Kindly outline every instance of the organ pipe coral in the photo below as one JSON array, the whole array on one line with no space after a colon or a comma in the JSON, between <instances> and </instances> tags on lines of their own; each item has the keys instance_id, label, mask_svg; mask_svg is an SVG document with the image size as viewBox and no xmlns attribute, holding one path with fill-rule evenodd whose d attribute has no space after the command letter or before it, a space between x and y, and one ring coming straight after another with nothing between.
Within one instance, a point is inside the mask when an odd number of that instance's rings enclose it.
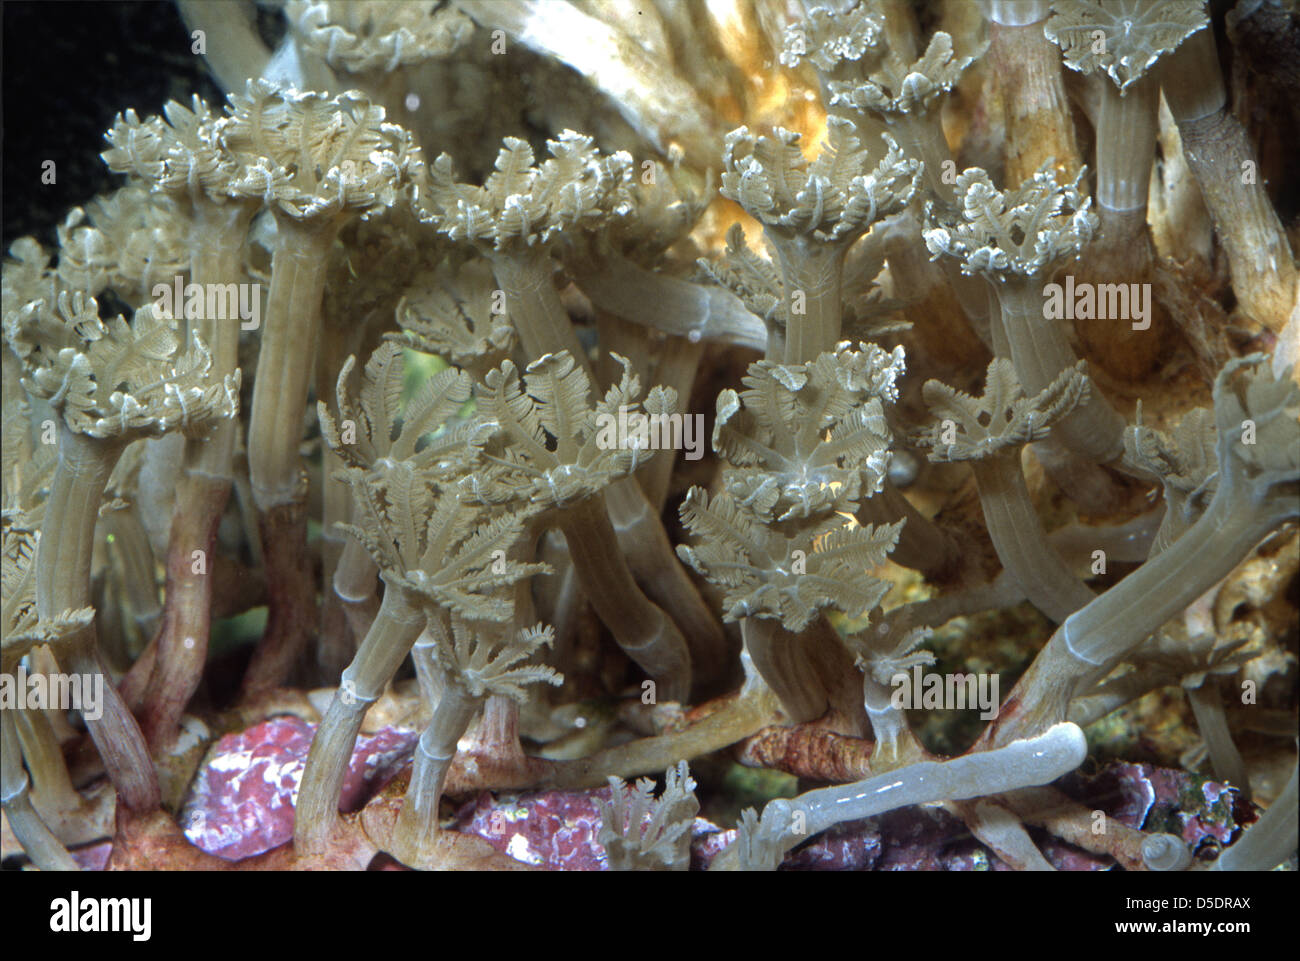
<instances>
[{"instance_id":1,"label":"organ pipe coral","mask_svg":"<svg viewBox=\"0 0 1300 961\"><path fill-rule=\"evenodd\" d=\"M689 775L687 765L685 761L667 771L664 788L659 798L651 800L653 782L643 778L630 787L614 776L610 778L611 800L602 810L602 823L599 840L606 851L611 867L616 870L688 870L690 861L690 830L700 805L693 794L697 784Z\"/></svg>"},{"instance_id":2,"label":"organ pipe coral","mask_svg":"<svg viewBox=\"0 0 1300 961\"><path fill-rule=\"evenodd\" d=\"M845 122L831 118L826 149L809 165L802 156L799 133L779 128L770 136L754 137L746 127L736 129L726 136L721 193L761 221L780 267L785 298L783 314L785 322L782 357L786 363L808 362L840 341L842 261L850 245L880 219L900 211L912 198L921 167L905 159L895 142L888 140L885 156L874 169L867 169L867 151Z\"/></svg>"},{"instance_id":3,"label":"organ pipe coral","mask_svg":"<svg viewBox=\"0 0 1300 961\"><path fill-rule=\"evenodd\" d=\"M964 274L980 274L991 284L999 305L1001 322L995 333L995 352L1010 357L1026 391L1040 392L1077 360L1058 321L1043 309L1043 291L1058 265L1081 252L1092 237L1097 222L1078 180L1061 186L1046 165L1015 190L999 191L984 170L966 169L957 179L957 190L962 209L961 217L951 223L941 220L926 230L925 241L933 256L956 257ZM1072 449L1104 462L1120 455L1122 420L1103 397L1089 393L1088 400L1057 427Z\"/></svg>"},{"instance_id":4,"label":"organ pipe coral","mask_svg":"<svg viewBox=\"0 0 1300 961\"><path fill-rule=\"evenodd\" d=\"M977 400L933 380L925 385L924 396L940 423L921 439L934 461L971 461L989 534L1001 560L1019 583L1032 603L1053 620L1060 621L1093 598L1091 592L1077 580L1048 544L1045 534L1037 523L1020 463L1022 445L1047 435L1053 422L1075 408L1087 392L1087 380L1078 367L1065 370L1047 388L1031 398L1022 395L1008 359L996 359L988 370L984 397Z\"/></svg>"},{"instance_id":5,"label":"organ pipe coral","mask_svg":"<svg viewBox=\"0 0 1300 961\"><path fill-rule=\"evenodd\" d=\"M260 24L183 1L225 96L114 104L101 159L122 182L49 219L42 240L8 236L3 278L2 859L50 871L88 866L206 869L311 868L765 870L916 854L907 864L1170 871L1269 869L1295 855L1295 555L1300 498L1300 398L1292 345L1294 175L1250 134L1274 106L1217 65L1217 8L1186 0L995 0L979 15L948 2L732 0L662 4L552 0L380 3L293 0L265 5ZM1148 789L1205 811L1125 822L1084 784L1155 759ZM1118 281L1155 285L1164 321L1060 313L1066 295L1120 304ZM10 703L11 677L87 678L100 703ZM1179 154L1201 189L1172 207ZM244 776L273 754L283 776Z\"/></svg>"},{"instance_id":6,"label":"organ pipe coral","mask_svg":"<svg viewBox=\"0 0 1300 961\"><path fill-rule=\"evenodd\" d=\"M151 304L138 310L131 325L121 316L100 321L96 300L63 291L55 304L32 301L5 331L12 344L19 345L27 375L22 384L32 397L46 402L57 416L58 464L50 481L42 525L45 551L36 556L36 600L38 616L50 622L91 606L90 583L94 529L103 493L116 462L132 440L179 429L197 435L238 410L238 372L213 381L210 354L199 338L183 354L174 319ZM125 804L147 811L158 803L156 778L136 721L110 685L103 716L90 725ZM75 673L103 677L104 670L93 623L83 625L66 639L65 663Z\"/></svg>"}]
</instances>

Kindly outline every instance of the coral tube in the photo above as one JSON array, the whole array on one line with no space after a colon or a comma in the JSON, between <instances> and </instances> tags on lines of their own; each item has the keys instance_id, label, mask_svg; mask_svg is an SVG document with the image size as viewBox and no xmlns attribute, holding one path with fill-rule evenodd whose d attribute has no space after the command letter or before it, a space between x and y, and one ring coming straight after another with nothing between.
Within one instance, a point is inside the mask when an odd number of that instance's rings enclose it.
<instances>
[{"instance_id":1,"label":"coral tube","mask_svg":"<svg viewBox=\"0 0 1300 961\"><path fill-rule=\"evenodd\" d=\"M1266 328L1280 335L1294 306L1297 277L1295 258L1290 243L1257 170L1258 160L1241 124L1229 111L1212 30L1208 26L1194 33L1170 56L1160 61L1159 80L1180 135L1188 165L1198 184L1228 258L1233 289L1245 313Z\"/></svg>"},{"instance_id":2,"label":"coral tube","mask_svg":"<svg viewBox=\"0 0 1300 961\"><path fill-rule=\"evenodd\" d=\"M303 650L317 616L306 550L306 486L298 451L312 370L302 357L319 339L321 307L329 257L339 231L350 217L369 215L394 204L404 180L410 137L398 126L384 122L384 110L346 94L334 98L281 91L266 82L251 82L245 95L232 97L232 115L219 132L223 146L246 170L238 189L249 197L259 197L274 215L276 227L265 322L260 344L247 439L253 497L259 511L269 590L269 618L266 631L244 678L243 693L248 697L284 682Z\"/></svg>"},{"instance_id":3,"label":"coral tube","mask_svg":"<svg viewBox=\"0 0 1300 961\"><path fill-rule=\"evenodd\" d=\"M164 317L153 304L139 310L130 325L120 316L105 322L98 319L96 301L63 292L56 307L39 301L30 306L25 321L9 330L11 343L25 359L28 374L23 383L32 396L49 401L58 413L58 461L47 500L41 550L36 565L37 612L46 622L91 605L91 568L95 526L103 493L119 456L132 439L179 429L196 436L237 411L238 373L212 383L210 355L200 339L182 354L174 318ZM146 812L159 803L157 779L140 729L111 682L104 685L105 703L100 719L86 721L124 805ZM105 677L93 621L72 632L63 644L62 667L75 673Z\"/></svg>"},{"instance_id":4,"label":"coral tube","mask_svg":"<svg viewBox=\"0 0 1300 961\"><path fill-rule=\"evenodd\" d=\"M1176 541L1114 587L1065 620L1009 696L1006 708L984 737L998 745L1064 718L1069 702L1084 679L1101 676L1128 651L1225 577L1265 536L1287 520L1300 515L1300 428L1295 417L1300 406L1300 391L1284 377L1275 379L1260 355L1229 362L1215 383L1219 486L1204 513Z\"/></svg>"},{"instance_id":5,"label":"coral tube","mask_svg":"<svg viewBox=\"0 0 1300 961\"><path fill-rule=\"evenodd\" d=\"M214 376L223 377L237 370L240 325L238 285L245 279L241 256L249 225L261 202L238 194L235 184L248 172L217 148L215 119L197 97L189 110L174 101L165 107L165 118L150 118L141 124L132 111L121 116L105 137L112 146L103 156L111 169L129 173L174 198L189 211L190 281L203 291L197 311L186 311L190 331L210 347ZM230 419L217 425L209 436L188 441L177 485L167 558L166 602L141 719L142 728L153 749L167 749L176 738L181 714L199 684L208 648L217 529L230 492L237 424Z\"/></svg>"}]
</instances>

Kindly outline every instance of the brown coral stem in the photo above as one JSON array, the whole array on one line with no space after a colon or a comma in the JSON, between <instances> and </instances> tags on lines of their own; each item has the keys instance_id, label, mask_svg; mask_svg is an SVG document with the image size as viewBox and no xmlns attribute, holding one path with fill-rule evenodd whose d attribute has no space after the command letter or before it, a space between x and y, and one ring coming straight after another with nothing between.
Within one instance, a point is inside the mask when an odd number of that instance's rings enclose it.
<instances>
[{"instance_id":1,"label":"brown coral stem","mask_svg":"<svg viewBox=\"0 0 1300 961\"><path fill-rule=\"evenodd\" d=\"M1228 258L1233 289L1245 313L1270 331L1281 333L1294 307L1298 275L1294 256L1286 234L1263 185L1254 173L1256 161L1241 123L1224 110L1206 117L1177 123L1188 163L1201 188L1202 194Z\"/></svg>"},{"instance_id":2,"label":"brown coral stem","mask_svg":"<svg viewBox=\"0 0 1300 961\"><path fill-rule=\"evenodd\" d=\"M926 517L887 479L877 494L863 500L856 516L863 525L880 525L905 520L897 545L890 555L891 560L903 566L922 572L929 581L942 582L962 579L969 568L970 557L953 537Z\"/></svg>"},{"instance_id":3,"label":"brown coral stem","mask_svg":"<svg viewBox=\"0 0 1300 961\"><path fill-rule=\"evenodd\" d=\"M148 690L143 694L141 724L153 751L165 750L176 738L181 714L200 683L211 627L217 532L230 492L237 425L234 418L217 423L206 437L187 439L175 496L166 563L166 601L154 647ZM197 316L187 317L190 338L200 337L210 350L213 378L224 378L238 369L239 319L229 315L238 299L231 294L243 276L242 257L243 242L256 207L249 203L220 204L201 196L193 201L191 278L194 283L227 292L227 316L207 316L206 296Z\"/></svg>"},{"instance_id":4,"label":"brown coral stem","mask_svg":"<svg viewBox=\"0 0 1300 961\"><path fill-rule=\"evenodd\" d=\"M765 728L745 740L740 746L737 759L742 765L777 770L812 780L840 783L856 781L872 775L871 759L874 753L873 741L842 735L813 724L791 726L777 726Z\"/></svg>"},{"instance_id":5,"label":"brown coral stem","mask_svg":"<svg viewBox=\"0 0 1300 961\"><path fill-rule=\"evenodd\" d=\"M241 683L241 700L249 700L282 684L289 678L308 646L311 633L317 626L315 591L306 537L307 523L305 500L275 506L263 512L260 523L268 585L268 622Z\"/></svg>"},{"instance_id":6,"label":"brown coral stem","mask_svg":"<svg viewBox=\"0 0 1300 961\"><path fill-rule=\"evenodd\" d=\"M182 713L200 683L207 652L211 625L211 605L217 531L230 489L229 479L188 472L180 478L172 521L166 580L167 603L159 634L154 669L140 714L141 727L152 750L165 750L174 742Z\"/></svg>"},{"instance_id":7,"label":"brown coral stem","mask_svg":"<svg viewBox=\"0 0 1300 961\"><path fill-rule=\"evenodd\" d=\"M1030 177L1050 158L1054 159L1059 181L1071 181L1082 166L1069 101L1065 90L1059 50L1044 35L1041 19L1028 24L1006 25L996 22L990 25L988 54L991 73L1001 91L1006 132L1005 147L1005 182L1013 187ZM1048 11L1045 3L1040 11L1044 18Z\"/></svg>"},{"instance_id":8,"label":"brown coral stem","mask_svg":"<svg viewBox=\"0 0 1300 961\"><path fill-rule=\"evenodd\" d=\"M1084 353L1119 381L1139 381L1154 369L1172 334L1168 317L1154 296L1147 297L1142 291L1149 291L1154 249L1147 226L1145 207L1119 211L1102 206L1098 208L1100 232L1087 252L1075 279L1077 289L1089 286L1096 291L1096 317L1075 318L1074 326ZM1138 316L1143 311L1136 298L1146 299L1145 316Z\"/></svg>"},{"instance_id":9,"label":"brown coral stem","mask_svg":"<svg viewBox=\"0 0 1300 961\"><path fill-rule=\"evenodd\" d=\"M1044 828L1060 839L1088 851L1112 857L1127 871L1147 870L1142 855L1142 845L1147 835L1112 818L1106 819L1104 832L1097 833L1095 812L1072 800L1050 786L1016 790L999 795L998 799L1027 823Z\"/></svg>"}]
</instances>

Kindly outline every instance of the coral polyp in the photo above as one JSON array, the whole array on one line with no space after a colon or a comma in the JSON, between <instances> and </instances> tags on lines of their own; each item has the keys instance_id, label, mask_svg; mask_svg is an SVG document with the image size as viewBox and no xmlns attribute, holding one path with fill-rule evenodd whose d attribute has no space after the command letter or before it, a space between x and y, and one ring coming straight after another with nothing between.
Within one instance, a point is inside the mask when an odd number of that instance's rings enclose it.
<instances>
[{"instance_id":1,"label":"coral polyp","mask_svg":"<svg viewBox=\"0 0 1300 961\"><path fill-rule=\"evenodd\" d=\"M1269 870L1295 855L1296 584L1300 510L1300 317L1294 253L1296 171L1258 144L1282 78L1243 70L1260 4L1165 0L684 0L680 3L562 0L284 0L262 8L179 0L175 10L223 96L122 104L96 152L117 183L35 237L10 237L3 272L3 779L5 864L50 870L298 868L756 870L800 867ZM1105 778L1138 779L1167 817L1111 813L1097 797Z\"/></svg>"}]
</instances>

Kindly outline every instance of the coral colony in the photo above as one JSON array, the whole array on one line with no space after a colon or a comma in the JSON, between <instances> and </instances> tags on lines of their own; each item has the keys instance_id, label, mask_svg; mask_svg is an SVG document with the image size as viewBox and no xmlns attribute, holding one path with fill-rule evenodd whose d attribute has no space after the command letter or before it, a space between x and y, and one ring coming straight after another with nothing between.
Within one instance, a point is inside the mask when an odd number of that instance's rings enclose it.
<instances>
[{"instance_id":1,"label":"coral colony","mask_svg":"<svg viewBox=\"0 0 1300 961\"><path fill-rule=\"evenodd\" d=\"M1269 164L1249 102L1270 80L1248 69L1253 19L1280 6L1175 0L693 0L290 1L272 6L284 36L263 36L238 6L181 1L178 8L227 101L170 102L153 116L123 106L100 149L121 186L66 215L53 251L26 237L11 245L3 271L3 783L5 859L45 870L103 867L366 869L379 859L421 869L775 870L799 866L827 833L871 833L887 851L903 816L950 824L985 867L1264 870L1292 860L1296 847L1296 610L1300 497L1300 323L1292 242L1274 207ZM229 773L261 743L281 752L284 819L259 840L208 829L244 798ZM1223 820L1179 809L1124 819L1087 794L1088 771L1119 779L1140 776L1222 804ZM528 816L543 809L587 826L583 859L557 865ZM894 867L956 866L929 855Z\"/></svg>"}]
</instances>

